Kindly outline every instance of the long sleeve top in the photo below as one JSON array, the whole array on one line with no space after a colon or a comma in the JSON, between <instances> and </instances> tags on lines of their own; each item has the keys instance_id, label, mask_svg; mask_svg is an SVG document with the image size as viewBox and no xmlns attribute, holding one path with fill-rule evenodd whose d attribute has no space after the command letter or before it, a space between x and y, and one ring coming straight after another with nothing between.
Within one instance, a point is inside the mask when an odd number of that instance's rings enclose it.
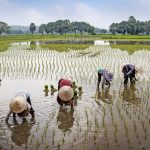
<instances>
[{"instance_id":1,"label":"long sleeve top","mask_svg":"<svg viewBox=\"0 0 150 150\"><path fill-rule=\"evenodd\" d=\"M135 69L135 66L130 64L125 65L122 69L122 73L123 71L124 75L128 75L132 74Z\"/></svg>"}]
</instances>

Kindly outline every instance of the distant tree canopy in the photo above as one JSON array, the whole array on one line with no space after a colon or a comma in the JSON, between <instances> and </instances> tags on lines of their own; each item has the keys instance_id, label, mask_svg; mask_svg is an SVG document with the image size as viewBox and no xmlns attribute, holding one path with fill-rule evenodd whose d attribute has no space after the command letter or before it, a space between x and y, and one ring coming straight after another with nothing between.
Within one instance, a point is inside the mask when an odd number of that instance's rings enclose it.
<instances>
[{"instance_id":1,"label":"distant tree canopy","mask_svg":"<svg viewBox=\"0 0 150 150\"><path fill-rule=\"evenodd\" d=\"M8 23L2 22L0 20L0 35L3 33L8 33L10 31L10 27L6 24Z\"/></svg>"},{"instance_id":2,"label":"distant tree canopy","mask_svg":"<svg viewBox=\"0 0 150 150\"><path fill-rule=\"evenodd\" d=\"M50 22L46 24L41 24L39 27L39 31L41 34L48 33L46 34L50 34L54 35L52 34L57 33L61 35L68 33L74 32L76 36L77 32L81 32L80 33L82 36L83 32L86 32L90 34L95 34L95 27L94 27L89 24L85 22L80 22L74 21L76 22L69 22L71 21L67 19L65 20L58 20L55 22Z\"/></svg>"},{"instance_id":3,"label":"distant tree canopy","mask_svg":"<svg viewBox=\"0 0 150 150\"><path fill-rule=\"evenodd\" d=\"M133 35L142 34L147 34L147 36L150 32L150 20L148 21L143 22L142 20L142 22L135 19L134 16L130 16L128 20L129 21L123 21L119 23L112 23L109 28L109 31L113 34L119 33L120 34L129 34Z\"/></svg>"},{"instance_id":4,"label":"distant tree canopy","mask_svg":"<svg viewBox=\"0 0 150 150\"><path fill-rule=\"evenodd\" d=\"M34 33L36 29L36 25L33 23L31 23L29 28L31 33L33 34L33 31Z\"/></svg>"}]
</instances>

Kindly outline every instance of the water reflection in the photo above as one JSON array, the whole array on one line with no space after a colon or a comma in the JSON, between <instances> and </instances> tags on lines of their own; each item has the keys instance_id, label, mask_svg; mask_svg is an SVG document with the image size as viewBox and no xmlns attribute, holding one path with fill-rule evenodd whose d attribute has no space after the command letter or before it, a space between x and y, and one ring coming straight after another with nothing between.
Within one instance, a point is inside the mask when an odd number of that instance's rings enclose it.
<instances>
[{"instance_id":1,"label":"water reflection","mask_svg":"<svg viewBox=\"0 0 150 150\"><path fill-rule=\"evenodd\" d=\"M125 85L121 96L122 97L122 101L123 100L130 103L135 104L140 104L141 102L141 98L138 97L136 93L139 91L136 89L136 84L131 84L129 85Z\"/></svg>"},{"instance_id":2,"label":"water reflection","mask_svg":"<svg viewBox=\"0 0 150 150\"><path fill-rule=\"evenodd\" d=\"M74 121L74 115L73 117L74 113L74 110L70 109L70 111L69 111L65 109L60 109L58 113L57 119L58 127L58 128L64 132L70 131L70 129L73 125Z\"/></svg>"},{"instance_id":3,"label":"water reflection","mask_svg":"<svg viewBox=\"0 0 150 150\"><path fill-rule=\"evenodd\" d=\"M8 42L1 42L0 45L0 52L3 52L9 49L10 45Z\"/></svg>"},{"instance_id":4,"label":"water reflection","mask_svg":"<svg viewBox=\"0 0 150 150\"><path fill-rule=\"evenodd\" d=\"M112 100L113 96L111 95L109 90L110 90L108 87L103 89L100 91L98 88L97 93L97 98L105 103L108 103L109 104L113 102Z\"/></svg>"},{"instance_id":5,"label":"water reflection","mask_svg":"<svg viewBox=\"0 0 150 150\"><path fill-rule=\"evenodd\" d=\"M21 145L29 143L28 142L29 136L30 138L31 133L30 131L32 127L35 123L35 120L31 120L29 123L25 118L23 119L21 124L18 123L16 119L14 119L13 124L11 124L7 123L7 127L11 130L11 138L14 143L19 146L23 146Z\"/></svg>"},{"instance_id":6,"label":"water reflection","mask_svg":"<svg viewBox=\"0 0 150 150\"><path fill-rule=\"evenodd\" d=\"M36 48L36 42L35 41L31 41L30 44L30 48L31 50L35 50Z\"/></svg>"}]
</instances>

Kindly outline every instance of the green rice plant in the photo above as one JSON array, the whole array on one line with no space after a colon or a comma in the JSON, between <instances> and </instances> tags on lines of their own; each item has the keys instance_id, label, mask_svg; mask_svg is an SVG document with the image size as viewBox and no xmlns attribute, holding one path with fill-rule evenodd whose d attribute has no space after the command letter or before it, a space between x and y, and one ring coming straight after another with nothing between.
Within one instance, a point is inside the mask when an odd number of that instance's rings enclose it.
<instances>
[{"instance_id":1,"label":"green rice plant","mask_svg":"<svg viewBox=\"0 0 150 150\"><path fill-rule=\"evenodd\" d=\"M150 45L140 45L142 44L138 45L137 44L135 45L110 45L112 49L113 48L117 49L115 48L128 51L129 54L131 55L135 52L139 50L144 50L142 49L150 50Z\"/></svg>"},{"instance_id":2,"label":"green rice plant","mask_svg":"<svg viewBox=\"0 0 150 150\"><path fill-rule=\"evenodd\" d=\"M103 114L102 121L102 125L104 129L105 126L105 116Z\"/></svg>"},{"instance_id":3,"label":"green rice plant","mask_svg":"<svg viewBox=\"0 0 150 150\"><path fill-rule=\"evenodd\" d=\"M104 132L106 143L108 140L108 134L107 136L108 132L106 127L105 129Z\"/></svg>"},{"instance_id":4,"label":"green rice plant","mask_svg":"<svg viewBox=\"0 0 150 150\"><path fill-rule=\"evenodd\" d=\"M59 90L56 89L56 87L55 89L53 85L50 85L51 89L51 93L53 93Z\"/></svg>"},{"instance_id":5,"label":"green rice plant","mask_svg":"<svg viewBox=\"0 0 150 150\"><path fill-rule=\"evenodd\" d=\"M10 46L9 42L0 42L0 52L4 52L4 51L8 50L8 49Z\"/></svg>"},{"instance_id":6,"label":"green rice plant","mask_svg":"<svg viewBox=\"0 0 150 150\"><path fill-rule=\"evenodd\" d=\"M100 128L99 127L99 124L96 116L94 117L96 129Z\"/></svg>"},{"instance_id":7,"label":"green rice plant","mask_svg":"<svg viewBox=\"0 0 150 150\"><path fill-rule=\"evenodd\" d=\"M44 138L44 134L41 135L42 143L40 144L43 144Z\"/></svg>"},{"instance_id":8,"label":"green rice plant","mask_svg":"<svg viewBox=\"0 0 150 150\"><path fill-rule=\"evenodd\" d=\"M77 49L83 50L90 47L92 45L88 44L42 44L40 45L42 49L55 50L61 52L66 51L67 52L71 50L79 50Z\"/></svg>"},{"instance_id":9,"label":"green rice plant","mask_svg":"<svg viewBox=\"0 0 150 150\"><path fill-rule=\"evenodd\" d=\"M65 140L63 136L62 141L62 146L65 142Z\"/></svg>"},{"instance_id":10,"label":"green rice plant","mask_svg":"<svg viewBox=\"0 0 150 150\"><path fill-rule=\"evenodd\" d=\"M36 143L36 150L38 150L40 146L40 142L38 140Z\"/></svg>"},{"instance_id":11,"label":"green rice plant","mask_svg":"<svg viewBox=\"0 0 150 150\"><path fill-rule=\"evenodd\" d=\"M45 148L46 149L50 149L50 145L46 145Z\"/></svg>"},{"instance_id":12,"label":"green rice plant","mask_svg":"<svg viewBox=\"0 0 150 150\"><path fill-rule=\"evenodd\" d=\"M74 92L74 96L76 97L78 93L75 89Z\"/></svg>"},{"instance_id":13,"label":"green rice plant","mask_svg":"<svg viewBox=\"0 0 150 150\"><path fill-rule=\"evenodd\" d=\"M97 142L96 141L97 138L95 134L94 135L94 144L96 145Z\"/></svg>"},{"instance_id":14,"label":"green rice plant","mask_svg":"<svg viewBox=\"0 0 150 150\"><path fill-rule=\"evenodd\" d=\"M89 123L88 114L87 110L85 110L85 113L87 121L87 127Z\"/></svg>"},{"instance_id":15,"label":"green rice plant","mask_svg":"<svg viewBox=\"0 0 150 150\"><path fill-rule=\"evenodd\" d=\"M58 150L60 150L61 145L59 144L61 143L57 143Z\"/></svg>"},{"instance_id":16,"label":"green rice plant","mask_svg":"<svg viewBox=\"0 0 150 150\"><path fill-rule=\"evenodd\" d=\"M74 88L74 91L77 87L76 83L75 82L74 80L72 83L73 90Z\"/></svg>"},{"instance_id":17,"label":"green rice plant","mask_svg":"<svg viewBox=\"0 0 150 150\"><path fill-rule=\"evenodd\" d=\"M82 90L82 87L80 86L79 88L78 86L79 96L81 96L83 92Z\"/></svg>"},{"instance_id":18,"label":"green rice plant","mask_svg":"<svg viewBox=\"0 0 150 150\"><path fill-rule=\"evenodd\" d=\"M14 148L13 144L11 144L11 150L15 149Z\"/></svg>"},{"instance_id":19,"label":"green rice plant","mask_svg":"<svg viewBox=\"0 0 150 150\"><path fill-rule=\"evenodd\" d=\"M49 85L45 85L44 87L44 91L49 91L48 86Z\"/></svg>"}]
</instances>

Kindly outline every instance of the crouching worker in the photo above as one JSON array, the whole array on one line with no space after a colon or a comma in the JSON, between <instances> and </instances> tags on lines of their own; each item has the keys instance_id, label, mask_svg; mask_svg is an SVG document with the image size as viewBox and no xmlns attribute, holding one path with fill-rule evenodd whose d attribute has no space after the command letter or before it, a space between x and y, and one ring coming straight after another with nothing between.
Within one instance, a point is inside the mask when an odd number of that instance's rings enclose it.
<instances>
[{"instance_id":1,"label":"crouching worker","mask_svg":"<svg viewBox=\"0 0 150 150\"><path fill-rule=\"evenodd\" d=\"M124 75L124 84L127 84L128 82L128 78L130 78L131 85L133 83L136 83L134 82L138 80L135 78L136 71L137 72L134 65L130 64L123 64L122 67L122 71Z\"/></svg>"},{"instance_id":2,"label":"crouching worker","mask_svg":"<svg viewBox=\"0 0 150 150\"><path fill-rule=\"evenodd\" d=\"M60 79L58 83L58 92L57 101L60 106L63 107L63 105L71 105L72 110L73 108L73 100L74 92L72 86L72 82L70 80L64 79Z\"/></svg>"},{"instance_id":3,"label":"crouching worker","mask_svg":"<svg viewBox=\"0 0 150 150\"><path fill-rule=\"evenodd\" d=\"M16 95L11 101L9 106L10 110L6 118L6 122L8 122L8 120L11 114L13 114L13 119L16 119L16 114L20 117L22 117L23 118L28 116L29 114L30 113L33 119L35 117L34 115L34 111L32 107L31 100L29 94L23 93L17 93ZM30 104L30 109L29 107Z\"/></svg>"},{"instance_id":4,"label":"crouching worker","mask_svg":"<svg viewBox=\"0 0 150 150\"><path fill-rule=\"evenodd\" d=\"M110 88L110 80L111 82L113 78L113 74L108 71L107 69L97 68L98 76L98 82L97 87L99 90L99 86L101 81L101 79L103 75L102 88L104 88L104 85L108 85Z\"/></svg>"}]
</instances>

